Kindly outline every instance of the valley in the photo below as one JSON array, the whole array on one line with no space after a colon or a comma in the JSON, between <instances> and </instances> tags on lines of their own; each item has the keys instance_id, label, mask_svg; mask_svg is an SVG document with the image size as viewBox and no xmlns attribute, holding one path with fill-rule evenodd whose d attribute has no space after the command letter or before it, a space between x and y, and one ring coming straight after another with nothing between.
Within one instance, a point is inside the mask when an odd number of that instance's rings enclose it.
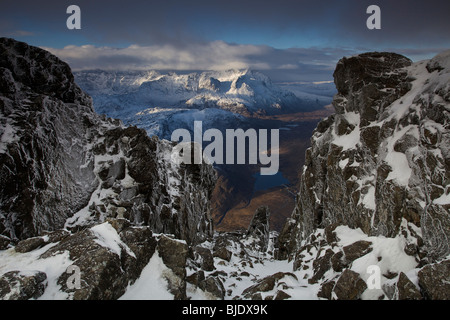
<instances>
[{"instance_id":1,"label":"valley","mask_svg":"<svg viewBox=\"0 0 450 320\"><path fill-rule=\"evenodd\" d=\"M75 72L75 79L82 89L92 96L95 110L108 116L120 119L127 125L134 125L145 130L149 136L157 136L162 139L170 140L174 132L180 130L195 134L194 121L201 121L203 133L209 129L219 129L223 137L227 129L279 130L279 172L272 176L258 176L262 167L269 167L258 164L213 164L219 176L211 198L211 209L215 228L219 231L232 231L246 229L256 209L262 205L268 205L272 212L270 226L271 230L279 231L292 212L298 187L300 170L303 165L305 152L310 145L310 138L318 122L335 112L330 105L336 90L331 81L304 83L274 83L262 73L251 70L208 71L178 74L172 72L165 74L155 71L103 71L95 70ZM225 147L223 157L227 157ZM204 142L203 149L209 144Z\"/></svg>"},{"instance_id":2,"label":"valley","mask_svg":"<svg viewBox=\"0 0 450 320\"><path fill-rule=\"evenodd\" d=\"M332 112L327 109L308 113L298 113L272 117L269 121L267 116L259 120L267 126L278 127L280 131L280 144L279 157L280 169L278 174L274 176L258 176L259 169L257 165L223 166L218 170L219 178L213 193L212 202L213 217L216 229L220 231L230 231L247 228L256 209L263 205L267 205L271 211L270 226L271 230L279 231L292 212L295 204L295 196L298 190L299 173L304 163L305 150L310 146L310 137L318 122Z\"/></svg>"}]
</instances>

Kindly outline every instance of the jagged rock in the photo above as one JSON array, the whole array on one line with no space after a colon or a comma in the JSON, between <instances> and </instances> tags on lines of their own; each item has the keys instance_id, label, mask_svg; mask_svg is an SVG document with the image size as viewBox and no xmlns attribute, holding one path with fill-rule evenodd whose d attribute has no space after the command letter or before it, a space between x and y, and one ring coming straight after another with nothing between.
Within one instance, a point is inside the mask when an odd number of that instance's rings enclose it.
<instances>
[{"instance_id":1,"label":"jagged rock","mask_svg":"<svg viewBox=\"0 0 450 320\"><path fill-rule=\"evenodd\" d=\"M0 235L0 250L4 250L8 248L14 244L14 241L13 241L8 237Z\"/></svg>"},{"instance_id":2,"label":"jagged rock","mask_svg":"<svg viewBox=\"0 0 450 320\"><path fill-rule=\"evenodd\" d=\"M274 300L285 300L291 298L291 296L282 290L278 290L275 296Z\"/></svg>"},{"instance_id":3,"label":"jagged rock","mask_svg":"<svg viewBox=\"0 0 450 320\"><path fill-rule=\"evenodd\" d=\"M43 232L43 235L39 237L34 237L23 240L18 242L14 248L16 252L23 253L29 252L42 247L50 243L55 243L60 241L69 236L69 232L65 230L59 230L52 232Z\"/></svg>"},{"instance_id":4,"label":"jagged rock","mask_svg":"<svg viewBox=\"0 0 450 320\"><path fill-rule=\"evenodd\" d=\"M210 250L209 249L198 246L194 248L193 247L194 260L198 263L200 268L205 271L212 271L215 269L213 256Z\"/></svg>"},{"instance_id":5,"label":"jagged rock","mask_svg":"<svg viewBox=\"0 0 450 320\"><path fill-rule=\"evenodd\" d=\"M158 241L157 250L165 265L173 271L173 274L166 274L165 276L168 283L170 292L174 294L174 298L178 300L186 298L186 264L189 250L187 244L184 242L176 239L172 239L164 235L162 235Z\"/></svg>"},{"instance_id":6,"label":"jagged rock","mask_svg":"<svg viewBox=\"0 0 450 320\"><path fill-rule=\"evenodd\" d=\"M324 230L325 238L328 244L330 244L330 245L338 241L337 237L336 236L335 229L340 225L337 223L327 226Z\"/></svg>"},{"instance_id":7,"label":"jagged rock","mask_svg":"<svg viewBox=\"0 0 450 320\"><path fill-rule=\"evenodd\" d=\"M412 245L406 249L410 254L423 256L425 252L432 261L444 258L450 253L450 243L441 240L450 238L450 222L448 197L446 191L450 181L450 154L446 145L450 144L449 121L449 95L448 74L450 70L448 52L439 55L429 62L412 63L409 59L396 54L375 52L342 59L338 63L334 76L338 92L333 101L336 114L322 121L314 132L302 172L299 193L294 211L280 234L277 254L282 258L292 258L307 239L318 228L325 228L330 242L334 242L332 227L339 225L346 225L372 236L395 237L401 233L402 223L407 223L421 229L422 234L409 234ZM420 249L416 250L413 244L419 240L424 242ZM340 270L339 260L337 255L334 260L336 268Z\"/></svg>"},{"instance_id":8,"label":"jagged rock","mask_svg":"<svg viewBox=\"0 0 450 320\"><path fill-rule=\"evenodd\" d=\"M222 247L213 252L213 257L216 257L222 259L226 261L230 261L232 256L231 250L230 252L227 248L223 247Z\"/></svg>"},{"instance_id":9,"label":"jagged rock","mask_svg":"<svg viewBox=\"0 0 450 320\"><path fill-rule=\"evenodd\" d=\"M78 300L101 299L117 299L124 293L129 283L133 283L139 276L142 270L147 264L155 251L156 241L149 227L128 227L116 230L112 225L115 221L111 223L105 223L89 229L82 230L74 234L61 237L62 232L55 232L53 240L60 239L58 243L42 254L40 258L45 259L65 252L69 252L69 258L80 271L80 288L68 287L68 281L71 274L67 272L60 275L57 282L61 286L61 290L69 294L70 298ZM52 238L51 232L47 237Z\"/></svg>"},{"instance_id":10,"label":"jagged rock","mask_svg":"<svg viewBox=\"0 0 450 320\"><path fill-rule=\"evenodd\" d=\"M1 82L0 109L0 132L2 139L0 149L0 233L15 241L43 235L44 232L65 228L74 232L102 223L109 218L126 218L133 225L149 225L154 232L174 234L178 238L197 245L212 235L212 222L209 203L216 177L214 169L209 165L178 165L172 162L171 155L174 144L149 137L145 130L134 127L124 127L120 121L97 115L93 110L91 98L78 88L68 65L46 51L11 39L0 38L0 72L4 77ZM2 136L5 131L9 139Z\"/></svg>"},{"instance_id":11,"label":"jagged rock","mask_svg":"<svg viewBox=\"0 0 450 320\"><path fill-rule=\"evenodd\" d=\"M332 298L332 295L333 289L336 283L336 281L331 280L323 282L317 295L319 298L323 298L329 300L333 299Z\"/></svg>"},{"instance_id":12,"label":"jagged rock","mask_svg":"<svg viewBox=\"0 0 450 320\"><path fill-rule=\"evenodd\" d=\"M372 251L371 247L372 243L367 241L358 241L354 243L344 247L342 250L332 255L331 260L331 264L334 271L340 272L345 268L349 267L353 261L367 254Z\"/></svg>"},{"instance_id":13,"label":"jagged rock","mask_svg":"<svg viewBox=\"0 0 450 320\"><path fill-rule=\"evenodd\" d=\"M218 299L223 300L225 296L225 289L222 282L218 277L210 276L205 279L199 281L198 286L202 290L211 294Z\"/></svg>"},{"instance_id":14,"label":"jagged rock","mask_svg":"<svg viewBox=\"0 0 450 320\"><path fill-rule=\"evenodd\" d=\"M24 240L20 241L15 247L15 251L21 253L26 253L41 247L46 244L46 242L43 237L34 237Z\"/></svg>"},{"instance_id":15,"label":"jagged rock","mask_svg":"<svg viewBox=\"0 0 450 320\"><path fill-rule=\"evenodd\" d=\"M312 284L316 283L324 276L327 271L331 269L331 258L334 254L334 253L331 249L327 249L324 255L314 260L313 265L314 270L314 274L312 278L308 279L308 283Z\"/></svg>"},{"instance_id":16,"label":"jagged rock","mask_svg":"<svg viewBox=\"0 0 450 320\"><path fill-rule=\"evenodd\" d=\"M63 273L58 280L61 290L67 292L74 300L86 300L97 299L106 300L117 299L124 293L129 281L133 280L131 276L134 272L128 273L125 268L126 255L130 255L124 249L119 252L115 252L108 248L103 246L96 241L97 237L91 229L86 229L66 238L43 254L40 258L47 258L68 251L71 260L74 261L73 265L77 266L81 272L81 288L72 288L67 285L71 273Z\"/></svg>"},{"instance_id":17,"label":"jagged rock","mask_svg":"<svg viewBox=\"0 0 450 320\"><path fill-rule=\"evenodd\" d=\"M278 272L278 273L268 276L260 280L254 285L250 287L245 289L242 293L243 297L247 299L251 299L253 295L262 292L267 292L273 290L277 284L280 280L287 276L292 277L297 280L297 278L294 274L290 273Z\"/></svg>"},{"instance_id":18,"label":"jagged rock","mask_svg":"<svg viewBox=\"0 0 450 320\"><path fill-rule=\"evenodd\" d=\"M45 288L47 285L47 276L45 273L38 271L32 272L10 271L0 276L0 300L24 300L35 299L41 296L44 292Z\"/></svg>"},{"instance_id":19,"label":"jagged rock","mask_svg":"<svg viewBox=\"0 0 450 320\"><path fill-rule=\"evenodd\" d=\"M295 250L295 247L297 243L296 238L297 233L296 231L297 225L294 219L287 219L279 234L277 243L276 244L276 249L274 254L276 259L281 260L285 260L290 258L293 254Z\"/></svg>"},{"instance_id":20,"label":"jagged rock","mask_svg":"<svg viewBox=\"0 0 450 320\"><path fill-rule=\"evenodd\" d=\"M121 218L113 219L109 218L105 220L107 222L119 233L120 233L125 229L131 226L131 224L129 220Z\"/></svg>"},{"instance_id":21,"label":"jagged rock","mask_svg":"<svg viewBox=\"0 0 450 320\"><path fill-rule=\"evenodd\" d=\"M438 263L428 265L422 268L418 273L419 285L422 291L425 298L435 300L450 300L450 260L445 260Z\"/></svg>"},{"instance_id":22,"label":"jagged rock","mask_svg":"<svg viewBox=\"0 0 450 320\"><path fill-rule=\"evenodd\" d=\"M205 274L203 270L201 270L199 271L194 273L186 277L186 282L187 282L196 286L197 287L199 287L199 284L203 281L205 280Z\"/></svg>"},{"instance_id":23,"label":"jagged rock","mask_svg":"<svg viewBox=\"0 0 450 320\"><path fill-rule=\"evenodd\" d=\"M402 271L399 276L398 281L392 285L383 285L382 289L387 296L391 300L422 300L423 298L419 290Z\"/></svg>"},{"instance_id":24,"label":"jagged rock","mask_svg":"<svg viewBox=\"0 0 450 320\"><path fill-rule=\"evenodd\" d=\"M247 231L247 237L251 237L255 238L256 244L259 248L260 251L266 251L268 246L269 238L269 223L270 211L267 206L262 206L256 210L251 222Z\"/></svg>"},{"instance_id":25,"label":"jagged rock","mask_svg":"<svg viewBox=\"0 0 450 320\"><path fill-rule=\"evenodd\" d=\"M125 268L129 274L131 281L138 278L143 268L147 265L154 253L157 245L157 240L148 226L139 227L132 226L117 230L119 233L120 239L127 245L130 250L134 253L135 257L126 254L123 258L124 269Z\"/></svg>"},{"instance_id":26,"label":"jagged rock","mask_svg":"<svg viewBox=\"0 0 450 320\"><path fill-rule=\"evenodd\" d=\"M359 299L361 295L367 288L367 284L360 278L359 274L347 268L341 275L337 281L333 289L333 294L337 300L355 300Z\"/></svg>"}]
</instances>

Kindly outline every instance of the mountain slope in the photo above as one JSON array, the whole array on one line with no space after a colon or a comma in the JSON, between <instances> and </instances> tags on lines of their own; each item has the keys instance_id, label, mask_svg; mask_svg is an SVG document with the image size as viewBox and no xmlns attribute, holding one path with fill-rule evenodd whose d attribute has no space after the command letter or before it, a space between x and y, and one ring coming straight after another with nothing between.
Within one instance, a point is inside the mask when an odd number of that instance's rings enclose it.
<instances>
[{"instance_id":1,"label":"mountain slope","mask_svg":"<svg viewBox=\"0 0 450 320\"><path fill-rule=\"evenodd\" d=\"M142 72L138 71L134 72L82 71L74 73L77 81L81 87L93 97L97 112L104 113L117 117L121 111L136 113L151 108L184 108L193 109L216 108L230 111L246 115L255 113L272 114L295 112L301 111L306 105L290 91L284 90L272 83L270 79L261 73L250 70L231 70L220 72L207 72L184 74L161 74L155 71Z\"/></svg>"},{"instance_id":2,"label":"mountain slope","mask_svg":"<svg viewBox=\"0 0 450 320\"><path fill-rule=\"evenodd\" d=\"M280 235L269 231L270 210L266 207L258 208L247 231L213 233L208 201L216 177L210 165L180 166L170 161L173 144L148 137L144 130L121 125L120 121L100 117L92 111L90 100L75 84L67 65L43 50L4 37L0 41L1 106L0 183L0 299L14 300L31 299L252 299L261 300L306 299L450 299L448 247L448 174L449 52L443 53L430 61L413 64L405 57L388 53L369 53L341 60L336 69L335 80L339 93L333 102L337 113L319 124L307 154L297 206Z\"/></svg>"},{"instance_id":3,"label":"mountain slope","mask_svg":"<svg viewBox=\"0 0 450 320\"><path fill-rule=\"evenodd\" d=\"M401 241L400 249L416 259L403 273L429 263L445 259L450 253L450 203L449 199L450 171L450 67L450 54L448 50L429 61L413 63L405 57L390 53L369 53L340 60L334 74L338 92L333 101L336 114L320 122L312 137L312 147L307 151L296 208L280 235L279 258L291 257L299 267L304 259L305 246L314 243L327 253L321 262L334 270L343 270L337 263L342 260L342 253L335 257L336 228L343 225L380 239L387 237ZM394 269L394 263L403 263L400 256L382 270L384 282L389 278L389 270ZM360 267L379 262L366 260L357 270L363 278L367 276ZM313 282L318 282L327 269L325 265L323 273L317 273ZM332 280L332 276L321 280L323 285ZM323 238L325 244L319 244L317 238Z\"/></svg>"},{"instance_id":4,"label":"mountain slope","mask_svg":"<svg viewBox=\"0 0 450 320\"><path fill-rule=\"evenodd\" d=\"M108 218L125 217L137 226L143 224L151 226L153 231L171 233L188 242L200 242L212 232L212 227L208 201L214 185L215 174L211 166L178 166L171 161L172 143L148 137L145 131L134 127L124 127L119 120L107 119L98 115L93 111L91 99L75 84L73 76L68 65L46 51L3 37L0 42L0 57L1 86L0 107L1 116L0 131L2 135L0 147L0 233L14 240L26 238L64 227L77 229L103 222Z\"/></svg>"}]
</instances>

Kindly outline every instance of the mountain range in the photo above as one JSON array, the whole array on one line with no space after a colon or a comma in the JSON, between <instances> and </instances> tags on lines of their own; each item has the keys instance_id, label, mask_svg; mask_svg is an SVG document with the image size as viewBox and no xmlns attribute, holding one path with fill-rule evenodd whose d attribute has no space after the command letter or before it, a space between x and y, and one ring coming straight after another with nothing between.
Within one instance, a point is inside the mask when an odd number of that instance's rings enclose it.
<instances>
[{"instance_id":1,"label":"mountain range","mask_svg":"<svg viewBox=\"0 0 450 320\"><path fill-rule=\"evenodd\" d=\"M247 229L230 232L216 232L212 223L210 198L218 175L211 165L178 165L169 160L174 143L149 136L145 130L97 114L88 95L79 88L68 65L46 51L12 39L0 38L0 298L12 300L29 299L249 299L257 300L324 299L354 300L359 299L450 299L450 247L449 189L450 50L428 61L414 62L399 54L373 52L341 59L334 74L337 93L332 102L336 113L319 122L311 138L311 148L307 149L294 211L279 234L269 230L270 211L265 205L257 209ZM251 90L237 84L236 89ZM249 105L248 112L258 112Z\"/></svg>"}]
</instances>

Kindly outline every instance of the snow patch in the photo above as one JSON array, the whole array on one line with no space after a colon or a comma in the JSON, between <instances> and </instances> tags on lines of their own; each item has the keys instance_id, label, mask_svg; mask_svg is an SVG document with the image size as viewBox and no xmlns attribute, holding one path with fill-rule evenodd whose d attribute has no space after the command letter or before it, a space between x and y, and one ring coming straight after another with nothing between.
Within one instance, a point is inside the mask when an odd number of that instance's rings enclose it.
<instances>
[{"instance_id":1,"label":"snow patch","mask_svg":"<svg viewBox=\"0 0 450 320\"><path fill-rule=\"evenodd\" d=\"M107 248L120 257L121 255L122 249L125 249L128 254L135 258L136 258L134 253L120 238L117 232L110 223L106 222L95 226L90 229L96 237L95 242L100 245Z\"/></svg>"},{"instance_id":2,"label":"snow patch","mask_svg":"<svg viewBox=\"0 0 450 320\"><path fill-rule=\"evenodd\" d=\"M122 295L118 300L173 300L174 296L167 289L168 284L163 275L168 272L173 272L167 268L162 260L159 256L158 251L155 252L149 262L142 271L140 276L133 284L129 285L124 295Z\"/></svg>"}]
</instances>

